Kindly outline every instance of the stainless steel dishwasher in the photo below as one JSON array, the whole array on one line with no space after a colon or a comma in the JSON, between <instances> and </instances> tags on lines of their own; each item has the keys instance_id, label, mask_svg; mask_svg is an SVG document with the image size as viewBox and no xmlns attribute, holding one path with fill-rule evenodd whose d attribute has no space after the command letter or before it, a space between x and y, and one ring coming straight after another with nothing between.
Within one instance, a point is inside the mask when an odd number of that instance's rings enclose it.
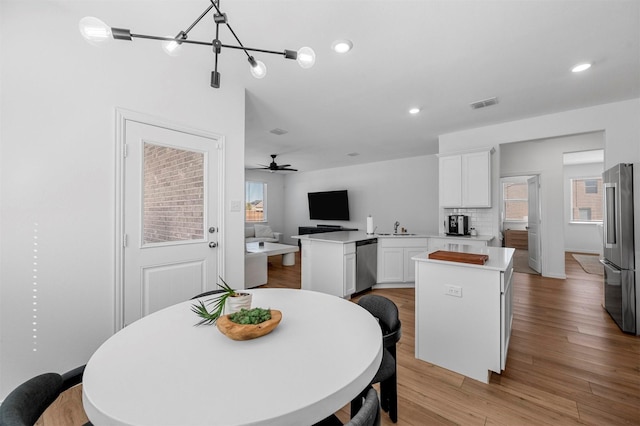
<instances>
[{"instance_id":1,"label":"stainless steel dishwasher","mask_svg":"<svg viewBox=\"0 0 640 426\"><path fill-rule=\"evenodd\" d=\"M377 238L356 241L356 292L360 292L370 288L377 283Z\"/></svg>"}]
</instances>

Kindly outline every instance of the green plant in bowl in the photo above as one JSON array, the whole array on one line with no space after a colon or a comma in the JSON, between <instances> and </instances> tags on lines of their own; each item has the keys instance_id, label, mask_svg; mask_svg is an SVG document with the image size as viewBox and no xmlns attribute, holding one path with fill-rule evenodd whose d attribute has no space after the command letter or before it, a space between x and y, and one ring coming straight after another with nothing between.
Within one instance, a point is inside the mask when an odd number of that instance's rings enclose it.
<instances>
[{"instance_id":1,"label":"green plant in bowl","mask_svg":"<svg viewBox=\"0 0 640 426\"><path fill-rule=\"evenodd\" d=\"M249 310L243 308L237 312L233 313L229 315L229 319L233 322L237 324L247 325L250 324L254 325L259 324L266 321L271 319L271 313L270 309L265 309L257 307Z\"/></svg>"}]
</instances>

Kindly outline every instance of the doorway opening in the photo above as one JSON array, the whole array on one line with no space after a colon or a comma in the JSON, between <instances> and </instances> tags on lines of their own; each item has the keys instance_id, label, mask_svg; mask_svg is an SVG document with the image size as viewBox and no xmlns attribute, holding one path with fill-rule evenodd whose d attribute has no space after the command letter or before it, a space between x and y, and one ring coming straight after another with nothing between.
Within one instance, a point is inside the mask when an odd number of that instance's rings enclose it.
<instances>
[{"instance_id":1,"label":"doorway opening","mask_svg":"<svg viewBox=\"0 0 640 426\"><path fill-rule=\"evenodd\" d=\"M500 225L503 238L503 247L515 248L514 261L514 271L524 273L540 275L541 269L541 248L540 233L538 229L540 210L539 206L538 185L539 175L520 175L500 178L500 197L501 201L500 210Z\"/></svg>"}]
</instances>

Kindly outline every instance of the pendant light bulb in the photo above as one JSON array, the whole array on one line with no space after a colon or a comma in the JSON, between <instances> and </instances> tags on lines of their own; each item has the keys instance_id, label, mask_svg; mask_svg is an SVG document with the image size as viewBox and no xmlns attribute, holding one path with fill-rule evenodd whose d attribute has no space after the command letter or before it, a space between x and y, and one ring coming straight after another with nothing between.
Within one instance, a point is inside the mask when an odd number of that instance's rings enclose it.
<instances>
[{"instance_id":1,"label":"pendant light bulb","mask_svg":"<svg viewBox=\"0 0 640 426\"><path fill-rule=\"evenodd\" d=\"M173 38L175 39L170 41L166 40L162 42L162 47L165 52L170 56L177 56L181 53L182 40L188 39L186 33L182 31ZM167 36L170 37L172 36Z\"/></svg>"},{"instance_id":2,"label":"pendant light bulb","mask_svg":"<svg viewBox=\"0 0 640 426\"><path fill-rule=\"evenodd\" d=\"M92 45L99 46L106 44L113 39L111 28L98 18L92 17L84 17L79 22L79 29L82 36Z\"/></svg>"},{"instance_id":3,"label":"pendant light bulb","mask_svg":"<svg viewBox=\"0 0 640 426\"><path fill-rule=\"evenodd\" d=\"M266 66L262 61L256 60L252 57L250 57L249 60L251 66L250 71L254 78L259 79L261 79L265 77L267 72Z\"/></svg>"},{"instance_id":4,"label":"pendant light bulb","mask_svg":"<svg viewBox=\"0 0 640 426\"><path fill-rule=\"evenodd\" d=\"M175 40L170 40L172 41L163 41L162 43L162 47L166 54L170 56L177 56L180 54L181 48L181 43L179 43Z\"/></svg>"},{"instance_id":5,"label":"pendant light bulb","mask_svg":"<svg viewBox=\"0 0 640 426\"><path fill-rule=\"evenodd\" d=\"M297 52L297 58L296 60L301 67L305 69L310 68L314 65L316 57L315 52L309 47L301 47Z\"/></svg>"}]
</instances>

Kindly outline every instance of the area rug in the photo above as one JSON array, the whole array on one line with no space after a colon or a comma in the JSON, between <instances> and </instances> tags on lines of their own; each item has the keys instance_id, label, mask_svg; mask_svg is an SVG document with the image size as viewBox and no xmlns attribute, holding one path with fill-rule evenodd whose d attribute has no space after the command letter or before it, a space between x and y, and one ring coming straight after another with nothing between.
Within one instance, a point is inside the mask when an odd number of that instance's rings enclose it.
<instances>
[{"instance_id":1,"label":"area rug","mask_svg":"<svg viewBox=\"0 0 640 426\"><path fill-rule=\"evenodd\" d=\"M528 250L516 249L514 255L513 260L513 264L514 272L524 273L531 274L539 275L539 273L529 267L528 262Z\"/></svg>"},{"instance_id":2,"label":"area rug","mask_svg":"<svg viewBox=\"0 0 640 426\"><path fill-rule=\"evenodd\" d=\"M573 258L578 262L585 272L591 274L600 275L604 275L604 269L603 265L599 261L599 255L592 255L572 254Z\"/></svg>"}]
</instances>

